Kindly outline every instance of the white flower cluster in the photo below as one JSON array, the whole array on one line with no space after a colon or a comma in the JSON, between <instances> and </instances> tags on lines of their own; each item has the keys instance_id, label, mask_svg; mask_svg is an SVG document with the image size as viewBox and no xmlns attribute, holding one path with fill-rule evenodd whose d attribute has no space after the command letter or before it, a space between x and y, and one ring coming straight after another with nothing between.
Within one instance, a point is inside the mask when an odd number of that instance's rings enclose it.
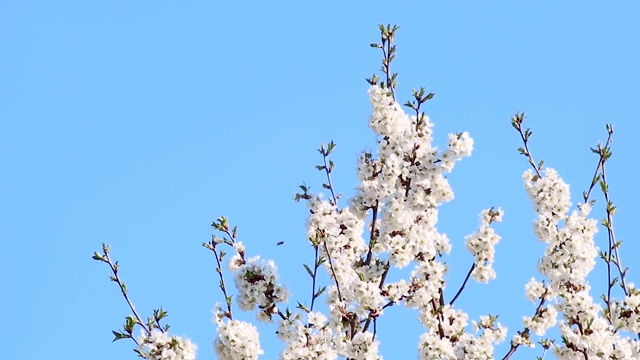
<instances>
[{"instance_id":1,"label":"white flower cluster","mask_svg":"<svg viewBox=\"0 0 640 360\"><path fill-rule=\"evenodd\" d=\"M153 329L150 334L143 332L138 341L139 345L138 350L140 353L145 355L147 360L194 360L196 357L196 346L188 339L184 339L178 336L169 336L167 332L164 332L157 329Z\"/></svg>"},{"instance_id":2,"label":"white flower cluster","mask_svg":"<svg viewBox=\"0 0 640 360\"><path fill-rule=\"evenodd\" d=\"M629 293L623 302L615 301L612 304L612 308L611 312L614 320L614 327L618 329L623 329L631 333L640 333L640 290L636 289L634 284L628 284Z\"/></svg>"},{"instance_id":3,"label":"white flower cluster","mask_svg":"<svg viewBox=\"0 0 640 360\"><path fill-rule=\"evenodd\" d=\"M555 170L547 168L542 176L535 175L530 171L525 172L524 177L526 188L539 218L534 223L534 230L539 240L548 244L544 257L540 261L538 269L546 279L545 284L532 279L526 287L526 295L532 302L542 298L556 301L556 305L544 307L535 317L523 317L524 325L538 335L542 335L557 322L557 315L561 314L562 318L558 323L564 343L555 345L553 351L559 359L582 359L587 358L610 359L640 359L640 348L637 342L629 337L622 336L603 315L602 307L594 302L590 294L590 287L585 278L593 269L598 250L594 242L594 236L597 231L597 221L588 217L590 210L589 204L579 204L579 210L569 214L570 203L569 187L559 176ZM623 311L633 305L634 295L628 297L623 307L614 307L614 316L619 317ZM636 331L635 322L613 320L622 327Z\"/></svg>"},{"instance_id":4,"label":"white flower cluster","mask_svg":"<svg viewBox=\"0 0 640 360\"><path fill-rule=\"evenodd\" d=\"M323 257L332 260L323 262L335 283L328 288L327 300L331 316L322 329L305 327L300 321L285 320L281 324L280 337L288 344L285 353L308 359L318 346L318 338L337 352L326 353L329 359L338 356L357 359L378 359L378 343L371 332L360 326L381 314L386 304L401 304L419 310L419 318L428 331L422 336L418 351L421 359L452 358L462 354L468 359L493 357L493 344L504 340L506 331L500 324L495 330L487 327L479 337L465 332L468 315L450 306L435 305L441 300L446 266L438 257L450 252L451 248L448 238L437 231L438 206L453 199L453 192L446 178L456 162L472 153L473 141L467 133L450 134L448 148L441 152L432 145L432 124L426 115L409 117L385 90L375 85L368 89L373 110L369 123L380 139L377 157L367 152L361 156L358 171L361 182L349 206L342 209L318 196L309 201L311 212L308 224L308 238L320 251ZM493 249L499 238L489 226L490 222L500 220L501 210L488 216L489 210L480 215L483 221L479 232L467 238L469 246L477 260L476 279L493 278L491 265L495 253ZM414 263L410 281L384 282L390 266L404 268ZM375 212L376 221L367 225L369 239L365 241L365 221L371 211Z\"/></svg>"},{"instance_id":5,"label":"white flower cluster","mask_svg":"<svg viewBox=\"0 0 640 360\"><path fill-rule=\"evenodd\" d=\"M296 360L300 359L309 360L327 360L336 359L338 355L336 341L336 335L327 325L327 319L323 314L316 312L310 312L308 315L308 327L302 321L300 315L293 315L288 319L281 321L279 326L278 333L279 338L286 344L284 349L281 354L280 359L285 360Z\"/></svg>"},{"instance_id":6,"label":"white flower cluster","mask_svg":"<svg viewBox=\"0 0 640 360\"><path fill-rule=\"evenodd\" d=\"M380 360L374 323L388 306L399 305L418 310L418 317L425 330L417 347L418 359L494 359L494 345L505 340L507 329L496 321L498 316L482 316L471 324L475 332L469 331L469 315L444 300L446 265L440 258L452 251L449 239L437 229L438 207L454 198L447 177L456 162L471 154L474 142L467 133L450 134L447 149L439 150L432 144L432 124L426 115L408 116L387 90L374 85L368 90L373 112L369 124L378 137L377 154L365 153L360 157L358 168L360 183L347 207L339 208L334 199L327 201L320 195L309 198L308 240L318 252L331 280L325 292L329 316L307 309L306 320L301 314L281 313L276 305L287 300L287 290L277 282L274 263L256 257L245 261L243 244L235 243L236 253L228 264L235 275L239 307L244 310L259 309L258 320L269 321L278 313L278 336L285 344L279 359L336 359L340 357L363 360ZM589 204L580 204L577 211L571 211L569 187L552 168L542 174L524 172L525 185L538 216L534 224L535 235L548 246L538 266L545 281L532 280L525 287L526 298L541 303L533 317L522 317L526 331L518 332L511 340L512 350L519 345L535 347L530 333L542 336L552 327L558 326L563 340L561 344L547 343L559 359L640 359L640 347L637 341L622 335L620 331L640 333L640 292L631 285L624 301L611 301L609 313L604 313L602 307L593 301L586 277L593 269L598 250L593 239L597 229L595 220L589 218ZM493 268L496 244L501 240L490 225L502 219L503 211L492 209L481 211L479 230L465 238L465 246L475 259L471 277L484 284L497 276ZM256 359L262 353L256 328L247 323L235 320L224 321L218 316L219 333L215 346L219 359ZM402 269L412 266L409 278L388 283L387 274L394 268Z\"/></svg>"},{"instance_id":7,"label":"white flower cluster","mask_svg":"<svg viewBox=\"0 0 640 360\"><path fill-rule=\"evenodd\" d=\"M276 274L276 267L274 262L261 260L259 256L244 260L245 248L241 242L235 242L234 247L237 252L229 262L229 267L235 274L234 278L236 287L238 291L237 302L241 309L247 311L258 309L257 319L264 322L271 322L274 315L278 313L277 303L287 302L288 293L285 287L278 282ZM226 315L218 308L214 319L218 326L218 335L214 343L216 353L220 359L233 360L244 360L257 359L263 352L260 346L259 335L256 327L249 323L237 320L224 319Z\"/></svg>"},{"instance_id":8,"label":"white flower cluster","mask_svg":"<svg viewBox=\"0 0 640 360\"><path fill-rule=\"evenodd\" d=\"M493 222L500 222L504 213L499 208L496 213L492 210L483 210L480 216L481 224L479 230L475 233L466 237L466 248L474 257L474 262L475 266L471 275L475 279L479 282L486 283L490 280L496 277L495 271L492 267L495 255L495 245L499 242L500 238L489 225Z\"/></svg>"},{"instance_id":9,"label":"white flower cluster","mask_svg":"<svg viewBox=\"0 0 640 360\"><path fill-rule=\"evenodd\" d=\"M242 265L235 268L235 281L236 287L239 293L237 300L241 309L246 311L253 310L257 307L259 308L258 319L262 321L269 322L277 311L277 303L286 302L288 297L288 293L285 287L277 282L276 271L276 267L274 262L261 260L259 256L256 256L243 263ZM237 264L237 259L233 257L230 264Z\"/></svg>"},{"instance_id":10,"label":"white flower cluster","mask_svg":"<svg viewBox=\"0 0 640 360\"><path fill-rule=\"evenodd\" d=\"M230 320L224 321L216 317L216 321L218 325L218 334L214 344L215 351L219 360L254 360L264 353L260 346L259 339L259 334L256 327L249 323L236 320Z\"/></svg>"}]
</instances>

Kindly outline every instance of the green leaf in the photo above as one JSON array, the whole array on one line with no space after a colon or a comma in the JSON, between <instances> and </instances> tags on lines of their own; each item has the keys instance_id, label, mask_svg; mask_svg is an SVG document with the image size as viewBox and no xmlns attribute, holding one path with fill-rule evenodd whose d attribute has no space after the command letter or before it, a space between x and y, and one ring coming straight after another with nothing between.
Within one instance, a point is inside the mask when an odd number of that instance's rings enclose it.
<instances>
[{"instance_id":1,"label":"green leaf","mask_svg":"<svg viewBox=\"0 0 640 360\"><path fill-rule=\"evenodd\" d=\"M327 154L328 155L332 152L336 145L332 140L328 145Z\"/></svg>"},{"instance_id":2,"label":"green leaf","mask_svg":"<svg viewBox=\"0 0 640 360\"><path fill-rule=\"evenodd\" d=\"M307 264L303 264L303 265L307 272L312 278L314 277L313 272Z\"/></svg>"},{"instance_id":3,"label":"green leaf","mask_svg":"<svg viewBox=\"0 0 640 360\"><path fill-rule=\"evenodd\" d=\"M137 349L133 349L134 352L141 358L146 359L146 356L141 350Z\"/></svg>"},{"instance_id":4,"label":"green leaf","mask_svg":"<svg viewBox=\"0 0 640 360\"><path fill-rule=\"evenodd\" d=\"M298 301L297 304L297 308L306 312L309 312L309 310L306 306L302 304Z\"/></svg>"},{"instance_id":5,"label":"green leaf","mask_svg":"<svg viewBox=\"0 0 640 360\"><path fill-rule=\"evenodd\" d=\"M112 332L114 336L114 340L113 338L112 342L116 342L115 341L127 338L130 338L130 336L126 334L115 331L112 331Z\"/></svg>"},{"instance_id":6,"label":"green leaf","mask_svg":"<svg viewBox=\"0 0 640 360\"><path fill-rule=\"evenodd\" d=\"M316 265L316 267L318 267L325 263L326 262L326 258L322 257L320 257L317 262Z\"/></svg>"},{"instance_id":7,"label":"green leaf","mask_svg":"<svg viewBox=\"0 0 640 360\"><path fill-rule=\"evenodd\" d=\"M137 321L133 316L127 316L125 319L125 323L124 328L128 333L132 333L135 325L136 325Z\"/></svg>"},{"instance_id":8,"label":"green leaf","mask_svg":"<svg viewBox=\"0 0 640 360\"><path fill-rule=\"evenodd\" d=\"M607 193L608 192L608 188L606 183L605 182L601 180L600 182L599 180L599 184L601 188L601 190L603 193Z\"/></svg>"}]
</instances>

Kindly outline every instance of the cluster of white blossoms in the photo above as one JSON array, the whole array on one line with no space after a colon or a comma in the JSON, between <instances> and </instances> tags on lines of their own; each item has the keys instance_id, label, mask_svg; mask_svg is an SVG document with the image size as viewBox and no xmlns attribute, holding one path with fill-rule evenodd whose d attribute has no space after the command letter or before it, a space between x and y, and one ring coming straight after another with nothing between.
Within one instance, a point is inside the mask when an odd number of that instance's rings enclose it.
<instances>
[{"instance_id":1,"label":"cluster of white blossoms","mask_svg":"<svg viewBox=\"0 0 640 360\"><path fill-rule=\"evenodd\" d=\"M296 360L300 359L309 360L315 359L322 360L336 359L338 355L337 348L335 342L336 336L327 325L327 319L325 315L317 312L308 312L308 325L303 322L299 314L294 314L287 319L280 322L278 330L278 337L286 344L280 358L284 360Z\"/></svg>"},{"instance_id":2,"label":"cluster of white blossoms","mask_svg":"<svg viewBox=\"0 0 640 360\"><path fill-rule=\"evenodd\" d=\"M490 226L491 222L499 222L502 220L503 212L500 208L495 212L491 209L482 211L480 216L481 224L479 230L475 233L466 237L466 248L474 257L474 262L475 266L471 275L476 280L482 283L486 283L490 280L496 277L495 271L492 267L495 255L495 245L499 242L500 238Z\"/></svg>"},{"instance_id":3,"label":"cluster of white blossoms","mask_svg":"<svg viewBox=\"0 0 640 360\"><path fill-rule=\"evenodd\" d=\"M237 266L238 261L236 257L232 258L230 264L230 268L235 270L235 284L239 294L237 298L237 302L241 309L247 311L254 310L257 306L260 310L257 315L258 319L265 322L269 322L278 310L277 303L286 302L288 297L288 293L285 287L277 282L275 262L262 260L256 256L243 263L241 266Z\"/></svg>"},{"instance_id":4,"label":"cluster of white blossoms","mask_svg":"<svg viewBox=\"0 0 640 360\"><path fill-rule=\"evenodd\" d=\"M387 89L372 84L368 94L373 108L370 124L378 139L377 154L365 153L360 157L358 168L360 183L346 207L340 208L335 198L326 201L321 195L306 197L311 213L308 220L308 239L319 255L317 266L324 265L330 280L325 292L327 315L300 305L307 315L280 312L277 305L287 300L287 290L277 282L274 263L255 257L245 261L243 243L234 243L236 253L229 262L238 292L236 299L240 309L258 311L258 319L266 322L278 317L278 337L285 343L279 359L335 359L380 360L378 343L374 324L388 306L404 306L418 311L418 318L425 329L417 346L418 359L494 359L494 347L506 339L507 329L496 321L498 316L483 316L469 324L469 316L453 304L458 295L448 303L444 297L446 265L440 258L452 251L449 239L437 229L438 207L454 198L447 177L458 160L471 155L473 141L467 133L450 134L447 148L439 151L432 143L432 124L426 115L408 116ZM637 341L622 335L620 331L640 332L640 291L628 285L629 292L623 301L612 301L608 315L589 295L590 287L585 278L594 267L597 250L593 238L597 230L595 220L588 218L591 206L582 203L576 211L571 212L569 187L552 168L542 174L524 173L525 186L538 215L533 227L536 237L548 245L538 267L545 281L533 279L526 285L525 294L532 302L541 302L534 316L523 318L525 330L514 335L511 341L511 352L521 345L534 347L530 333L542 336L552 327L559 326L563 343L550 345L559 359L640 359L640 348ZM491 208L480 213L480 226L476 232L467 236L465 244L474 259L470 277L482 284L497 277L493 267L496 244L501 240L490 225L502 220L503 210ZM234 320L227 314L217 316L218 336L215 342L216 353L220 359L257 359L262 352L256 328L245 322ZM412 265L409 278L393 282L387 281L387 274L394 269L404 269Z\"/></svg>"},{"instance_id":5,"label":"cluster of white blossoms","mask_svg":"<svg viewBox=\"0 0 640 360\"><path fill-rule=\"evenodd\" d=\"M242 310L258 310L258 319L268 321L279 315L278 336L285 344L280 359L335 359L339 357L363 360L381 359L374 329L378 317L382 316L386 307L396 304L419 310L418 317L427 330L421 338L418 350L421 359L467 358L471 359L490 358L493 354L493 345L504 340L506 329L492 320L490 324L481 319L477 329L482 329L480 334L467 333L468 315L452 305L444 305L443 293L447 268L439 258L452 250L448 238L437 230L438 206L453 199L453 192L446 178L456 162L472 153L473 141L467 133L449 135L449 146L441 152L432 144L431 129L433 125L426 116L408 116L386 90L373 85L369 91L373 111L369 124L379 137L378 155L363 154L359 166L360 185L347 207L339 208L334 200L324 200L321 195L309 198L308 240L317 250L331 280L326 292L328 316L309 310L305 324L300 315L280 312L276 304L287 300L287 290L277 282L274 263L254 258L245 261L243 244L234 242L236 253L229 262L238 292L237 303ZM255 328L244 322L218 316L219 335L215 343L216 351L221 358L229 358L256 359L261 352ZM490 227L491 222L500 221L501 211L485 210L481 215L481 226L478 232L468 237L468 246L475 258L474 278L485 282L494 277L491 266L495 252L493 248L499 239ZM405 268L413 263L410 279L386 283L386 276L392 268ZM248 342L244 348L240 346L242 339ZM368 220L371 212L374 219Z\"/></svg>"},{"instance_id":6,"label":"cluster of white blossoms","mask_svg":"<svg viewBox=\"0 0 640 360\"><path fill-rule=\"evenodd\" d=\"M498 316L484 315L475 320L455 305L469 278L485 284L497 277L494 269L495 247L501 239L491 225L502 220L503 210L491 208L480 212L480 228L465 238L465 246L473 258L471 270L452 299L445 299L447 264L441 259L453 250L447 235L438 230L439 207L455 198L447 178L458 161L471 155L475 141L466 132L449 134L447 146L440 150L432 143L433 124L420 107L434 96L420 89L406 105L416 113L408 115L395 98L396 75L388 69L395 55L395 46L391 45L397 27L380 25L382 43L370 45L383 51L382 70L387 80L382 82L375 74L370 80L369 97L372 109L368 124L377 136L377 150L360 155L357 170L359 181L354 195L344 207L339 206L330 175L334 163L328 157L335 144L320 148L324 162L318 169L325 170L328 180L323 187L331 191L331 199L309 195L306 185L300 186L305 194L296 194L295 200L306 199L310 210L307 226L307 238L315 253L314 266L304 265L312 280L312 298L309 307L298 301L298 312L281 309L289 296L287 289L277 279L275 262L258 257L245 258L245 246L236 239L237 228L231 228L223 216L212 226L225 235L203 245L215 253L220 283L227 309L216 308L214 320L218 327L213 346L219 360L256 360L263 353L257 328L250 323L233 318L233 305L244 311L255 311L258 321L277 324L277 336L283 343L280 360L381 360L377 335L378 320L390 306L401 306L415 310L424 331L420 336L416 351L418 360L494 360L495 346L507 338L507 328L497 322ZM557 326L562 341L543 339L538 343L562 360L605 359L609 360L640 359L640 291L625 280L626 269L621 269L611 219L616 207L609 201L604 173L613 128L608 124L609 140L592 151L600 156L597 170L583 204L571 211L570 189L555 170L535 164L526 144L532 132L521 127L525 114L516 114L511 125L520 133L525 146L519 150L536 170L524 172L523 180L537 216L533 224L534 234L547 247L537 266L543 279L532 278L525 286L525 296L536 305L534 316L522 316L524 328L512 336L506 360L521 346L536 347L532 335L542 336ZM127 317L124 333L114 332L116 339L131 338L133 326L142 325L145 331L137 342L139 355L149 360L194 360L197 348L188 339L172 336L158 327L166 312L157 309L146 328L138 315ZM609 232L609 247L601 254L608 267L608 295L602 295L605 307L594 301L587 277L594 268L599 251L594 241L598 223L589 216L593 202L587 202L592 188L599 182L605 195L608 219L602 220ZM228 295L222 269L224 254L215 247L222 244L232 246L235 252L228 261L228 268L233 273L237 296ZM103 245L103 254L94 253L94 259L108 263L131 309L135 311L117 274L118 264L110 261L107 245ZM612 288L619 281L624 294L624 299L611 299ZM319 278L316 270L324 268L328 278ZM317 309L320 297L324 298L323 313ZM316 284L327 279L327 286ZM618 270L618 279L611 271Z\"/></svg>"},{"instance_id":7,"label":"cluster of white blossoms","mask_svg":"<svg viewBox=\"0 0 640 360\"><path fill-rule=\"evenodd\" d=\"M218 333L214 343L214 348L219 360L251 360L256 359L265 352L260 347L258 328L249 323L237 320L224 320L219 316L216 315L215 320L218 326Z\"/></svg>"},{"instance_id":8,"label":"cluster of white blossoms","mask_svg":"<svg viewBox=\"0 0 640 360\"><path fill-rule=\"evenodd\" d=\"M143 332L138 341L139 345L138 350L140 353L145 355L147 360L194 360L196 357L196 346L188 339L184 339L178 336L169 336L169 334L158 329L153 329L150 334Z\"/></svg>"},{"instance_id":9,"label":"cluster of white blossoms","mask_svg":"<svg viewBox=\"0 0 640 360\"><path fill-rule=\"evenodd\" d=\"M524 178L527 191L533 202L538 218L534 223L534 230L539 240L548 244L546 251L538 266L539 271L546 279L544 283L532 279L526 287L526 294L532 302L541 299L555 301L555 305L548 305L533 317L523 317L524 324L538 335L544 335L548 329L558 324L564 343L555 345L553 350L558 359L636 359L640 358L640 347L637 341L621 334L618 330L625 330L637 333L638 328L635 321L628 322L619 320L621 313L638 316L637 308L629 310L637 298L633 295L627 297L627 301L619 306L613 306L612 317L614 325L604 316L602 307L593 300L586 277L593 269L598 251L593 238L598 229L596 220L588 218L591 209L589 204L578 204L579 210L569 213L570 204L569 187L559 176L555 170L547 168L543 175L534 175L532 171L525 172ZM557 314L562 314L562 319L557 319Z\"/></svg>"},{"instance_id":10,"label":"cluster of white blossoms","mask_svg":"<svg viewBox=\"0 0 640 360\"><path fill-rule=\"evenodd\" d=\"M615 320L614 327L620 329L624 329L631 333L640 333L640 290L636 289L634 284L630 283L628 286L629 293L626 297L624 301L616 301L612 302L611 316Z\"/></svg>"},{"instance_id":11,"label":"cluster of white blossoms","mask_svg":"<svg viewBox=\"0 0 640 360\"><path fill-rule=\"evenodd\" d=\"M240 241L233 244L236 254L229 260L229 268L234 274L235 285L238 292L236 299L238 306L245 311L251 311L258 310L257 319L263 322L271 322L274 315L279 314L278 303L287 302L288 293L285 287L277 281L275 262L263 260L258 256L245 260L245 247ZM217 308L214 319L218 327L218 334L214 344L215 351L219 359L228 360L254 360L264 353L260 345L258 329L250 323L238 320L230 319L230 315Z\"/></svg>"},{"instance_id":12,"label":"cluster of white blossoms","mask_svg":"<svg viewBox=\"0 0 640 360\"><path fill-rule=\"evenodd\" d=\"M432 143L432 124L424 114L419 117L407 115L386 89L374 85L368 90L373 110L369 124L379 138L377 156L367 153L361 155L358 172L361 182L348 207L340 209L334 203L319 196L310 199L311 214L308 223L308 238L312 244L317 245L323 257L332 260L323 262L333 281L328 290L327 301L331 317L326 328L317 335L331 338L328 342L336 351L335 355L356 359L380 359L377 341L365 324L382 315L386 306L397 304L418 310L420 320L427 330L421 338L418 351L421 359L467 358L471 359L492 358L494 344L504 340L506 329L498 324L496 328L488 327L478 336L465 332L468 315L450 305L440 304L445 283L446 265L437 258L450 252L451 248L448 238L437 230L438 206L453 199L453 192L446 178L456 162L472 153L473 141L467 133L450 134L448 147L440 152ZM468 237L468 247L476 259L474 278L485 282L494 277L491 266L495 252L493 248L500 239L489 226L490 222L500 221L502 211L492 212L485 210L481 215L482 223L478 232ZM387 273L394 267L402 269L413 264L409 280L385 283ZM298 330L286 332L296 339L308 338L308 328L298 324ZM309 346L307 341L298 341L297 353L308 353L304 348ZM375 221L365 222L373 211ZM287 352L294 351L288 344Z\"/></svg>"}]
</instances>

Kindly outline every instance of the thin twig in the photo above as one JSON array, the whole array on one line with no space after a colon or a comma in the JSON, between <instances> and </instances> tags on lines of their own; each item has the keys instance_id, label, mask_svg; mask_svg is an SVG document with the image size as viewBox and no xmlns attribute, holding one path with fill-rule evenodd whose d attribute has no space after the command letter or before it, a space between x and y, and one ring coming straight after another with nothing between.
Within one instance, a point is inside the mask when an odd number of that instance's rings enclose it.
<instances>
[{"instance_id":1,"label":"thin twig","mask_svg":"<svg viewBox=\"0 0 640 360\"><path fill-rule=\"evenodd\" d=\"M207 247L214 253L217 265L216 271L219 275L220 279L220 283L219 285L223 293L227 307L228 319L233 320L232 314L231 299L227 293L224 278L222 272L222 266L220 257L216 249L216 239L212 239L211 243L211 247Z\"/></svg>"},{"instance_id":2,"label":"thin twig","mask_svg":"<svg viewBox=\"0 0 640 360\"><path fill-rule=\"evenodd\" d=\"M470 268L462 284L457 292L453 298L450 302L449 305L453 305L464 289L473 271L476 267L475 261Z\"/></svg>"},{"instance_id":3,"label":"thin twig","mask_svg":"<svg viewBox=\"0 0 640 360\"><path fill-rule=\"evenodd\" d=\"M106 260L112 271L113 275L112 280L118 284L119 288L129 307L133 313L138 323L145 331L150 336L151 330L147 328L136 310L134 305L128 296L125 285L120 279L118 273L118 268L117 264L112 263L109 254L108 250L104 252L104 256ZM102 249L105 249L104 245ZM134 341L136 340L132 338Z\"/></svg>"},{"instance_id":4,"label":"thin twig","mask_svg":"<svg viewBox=\"0 0 640 360\"><path fill-rule=\"evenodd\" d=\"M541 314L540 313L545 302L546 291L542 295L540 299L539 305L537 307L533 317L531 318L534 319ZM506 355L502 358L502 360L506 360L510 358L513 353L518 349L521 344L514 344L512 340L511 346L509 350ZM530 329L526 326L521 333L525 337L529 335Z\"/></svg>"},{"instance_id":5,"label":"thin twig","mask_svg":"<svg viewBox=\"0 0 640 360\"><path fill-rule=\"evenodd\" d=\"M319 267L318 260L318 254L319 254L317 245L315 245L314 248L315 252L314 259L314 270L312 280L312 296L310 308L310 311L313 311L315 301L316 297L316 283L317 271Z\"/></svg>"}]
</instances>

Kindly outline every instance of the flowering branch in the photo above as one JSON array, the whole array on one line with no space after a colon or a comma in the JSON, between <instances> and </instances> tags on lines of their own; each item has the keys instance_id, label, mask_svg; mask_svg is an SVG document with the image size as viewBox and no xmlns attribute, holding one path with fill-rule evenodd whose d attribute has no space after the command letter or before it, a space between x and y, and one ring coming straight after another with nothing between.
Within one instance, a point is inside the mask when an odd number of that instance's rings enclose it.
<instances>
[{"instance_id":1,"label":"flowering branch","mask_svg":"<svg viewBox=\"0 0 640 360\"><path fill-rule=\"evenodd\" d=\"M132 340L137 346L134 351L139 357L150 360L163 360L167 356L172 356L176 360L195 360L196 346L187 339L183 339L178 336L168 336L170 325L161 326L160 321L168 315L162 308L153 310L153 316L148 318L146 324L142 320L129 297L125 283L120 278L118 274L119 266L118 262L113 262L109 255L110 250L109 245L102 243L102 253L94 252L93 259L108 264L112 273L110 280L118 284L122 294L134 315L126 317L123 332L113 331L115 341L127 338ZM138 340L132 335L136 325L139 325L143 329L143 333Z\"/></svg>"},{"instance_id":2,"label":"flowering branch","mask_svg":"<svg viewBox=\"0 0 640 360\"><path fill-rule=\"evenodd\" d=\"M511 342L511 346L507 353L503 356L502 360L506 360L510 358L516 351L521 345L526 345L531 346L532 344L530 337L531 327L525 326L522 330L517 332L517 334ZM538 319L542 314L543 307L545 303L546 290L540 297L539 301L540 300L532 318L532 320Z\"/></svg>"},{"instance_id":3,"label":"flowering branch","mask_svg":"<svg viewBox=\"0 0 640 360\"><path fill-rule=\"evenodd\" d=\"M124 298L135 317L134 318L128 317L125 327L124 327L126 334L124 334L113 331L115 337L114 341L123 338L130 338L137 344L136 339L132 337L133 328L135 324L140 325L147 334L150 334L151 328L146 327L141 318L138 314L133 304L128 295L126 285L120 278L118 273L119 267L118 261L112 263L110 256L109 257L110 248L108 244L102 243L102 255L94 251L93 259L108 264L112 273L109 279L117 284Z\"/></svg>"},{"instance_id":4,"label":"flowering branch","mask_svg":"<svg viewBox=\"0 0 640 360\"><path fill-rule=\"evenodd\" d=\"M491 208L481 211L479 229L465 237L465 246L474 259L464 280L450 301L445 303L446 263L442 258L451 252L451 242L437 227L439 206L453 199L453 191L447 179L457 162L471 154L474 142L467 132L450 134L446 148L440 151L434 144L431 122L422 106L435 96L422 88L412 90L412 99L403 104L411 110L407 113L396 100L397 74L392 72L391 65L396 55L395 37L398 26L380 25L381 42L370 45L382 51L381 81L377 74L368 79L372 112L368 123L376 135L377 153L364 152L359 158L358 173L360 182L353 197L340 209L331 176L335 165L329 157L336 145L333 141L318 148L324 160L316 168L326 174L322 187L330 192L330 198L323 201L322 194L312 195L304 182L293 200L305 200L310 210L306 236L314 252L313 266L302 264L311 279L311 297L309 308L298 301L297 311L281 310L280 305L288 301L288 291L278 280L275 263L258 257L246 258L245 246L237 239L237 227L231 228L226 217L220 217L211 226L223 235L202 245L213 252L225 309L217 305L214 319L218 329L214 345L217 356L220 360L257 359L262 353L257 328L250 323L238 320L232 314L233 302L243 311L255 311L258 321L277 324L276 334L285 343L280 358L284 360L313 359L379 359L378 320L387 308L396 305L416 310L424 330L417 347L418 359L494 359L494 345L506 340L506 328L497 322L498 315L484 315L472 322L475 333L469 331L469 315L454 306L471 278L483 284L496 277L493 265L496 245L500 239L491 225L502 220L503 210ZM545 338L538 342L543 348L542 359L549 350L562 359L640 359L638 341L621 335L622 331L636 333L640 339L640 291L624 279L628 268L622 268L613 222L616 208L610 198L604 165L611 155L612 126L606 125L609 136L605 144L591 150L600 157L590 187L583 194L584 202L571 212L569 187L554 169L543 167L544 161L536 162L528 146L532 131L523 127L525 113L516 113L510 123L518 132L523 144L518 150L532 167L522 176L537 215L533 225L536 237L548 245L537 267L544 280L531 279L525 286L525 294L536 306L533 316L523 316L523 327L513 337L503 360L507 360L523 345L533 347L532 334L542 336L557 324L562 341L561 345ZM194 360L196 348L187 340L168 336L168 325L163 328L159 322L167 313L158 309L144 324L130 301L124 284L118 276L118 264L111 261L108 246L104 245L102 254L94 253L94 259L107 263L134 315L127 317L124 333L113 332L117 338L131 338L138 345L137 354L149 360ZM608 285L604 309L591 298L587 276L595 265L597 221L588 217L594 202L589 197L596 184L600 184L606 203L606 218L601 221L608 233L609 247L599 255L607 263ZM412 266L409 278L389 282L392 267L402 270ZM224 264L232 272L237 295L232 296L223 273ZM318 286L319 270L323 265L332 281L326 286ZM619 281L626 297L622 300L612 299L612 288ZM327 315L315 310L320 296L326 300ZM134 325L141 325L144 333L137 341L132 334ZM230 246L235 253L227 259L221 244ZM613 278L614 265L621 279Z\"/></svg>"},{"instance_id":5,"label":"flowering branch","mask_svg":"<svg viewBox=\"0 0 640 360\"><path fill-rule=\"evenodd\" d=\"M240 288L241 292L239 301L243 310L253 309L257 305L260 310L258 318L265 321L271 321L272 316L277 314L281 319L288 317L277 308L277 303L286 300L287 296L286 290L275 281L275 267L271 262L264 264L258 264L259 256L246 261L244 244L237 240L237 226L230 228L227 217L222 216L212 224L213 228L227 236L221 239L214 237L211 243L203 243L204 247L213 251L217 262L216 270L221 278L220 287L225 297L227 308L226 312L218 311L216 315L218 324L224 317L233 320L231 310L232 297L228 296L222 273L221 261L226 254L222 251L218 254L216 245L222 243L234 248L236 253L230 261L229 266L236 274L236 287Z\"/></svg>"}]
</instances>

